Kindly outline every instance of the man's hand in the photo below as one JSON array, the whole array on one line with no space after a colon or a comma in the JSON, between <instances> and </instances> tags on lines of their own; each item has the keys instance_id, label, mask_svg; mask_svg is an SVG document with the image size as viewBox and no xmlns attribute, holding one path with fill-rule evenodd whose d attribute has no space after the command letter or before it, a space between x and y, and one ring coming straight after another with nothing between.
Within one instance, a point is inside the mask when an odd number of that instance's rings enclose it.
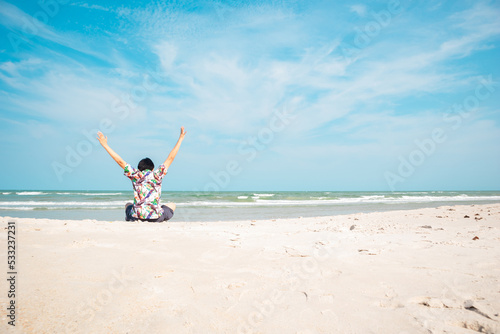
<instances>
[{"instance_id":1,"label":"man's hand","mask_svg":"<svg viewBox=\"0 0 500 334\"><path fill-rule=\"evenodd\" d=\"M98 139L100 143L115 161L119 164L121 168L124 168L126 166L126 162L114 151L108 146L107 141L107 137L102 134L99 130L97 139Z\"/></svg>"},{"instance_id":2,"label":"man's hand","mask_svg":"<svg viewBox=\"0 0 500 334\"><path fill-rule=\"evenodd\" d=\"M176 144L172 150L163 164L167 170L171 164L176 156L186 133L186 132L183 126L182 125L179 138Z\"/></svg>"},{"instance_id":3,"label":"man's hand","mask_svg":"<svg viewBox=\"0 0 500 334\"><path fill-rule=\"evenodd\" d=\"M102 146L108 145L107 144L107 137L102 134L102 132L98 132L98 136L97 138Z\"/></svg>"}]
</instances>

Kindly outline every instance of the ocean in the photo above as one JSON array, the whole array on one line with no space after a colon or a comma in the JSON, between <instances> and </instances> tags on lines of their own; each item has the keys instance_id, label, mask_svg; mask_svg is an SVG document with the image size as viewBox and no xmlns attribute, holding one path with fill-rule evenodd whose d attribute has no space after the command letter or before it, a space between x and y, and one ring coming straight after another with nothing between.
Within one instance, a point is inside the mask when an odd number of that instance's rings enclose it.
<instances>
[{"instance_id":1,"label":"ocean","mask_svg":"<svg viewBox=\"0 0 500 334\"><path fill-rule=\"evenodd\" d=\"M411 209L449 205L500 203L500 191L432 191L398 192L354 192L320 191L285 192L230 191L226 192L162 192L162 203L173 202L177 204L174 221L222 221L256 219L267 219L322 216L366 212ZM30 191L0 190L0 216L25 218L124 220L124 205L133 199L132 191Z\"/></svg>"}]
</instances>

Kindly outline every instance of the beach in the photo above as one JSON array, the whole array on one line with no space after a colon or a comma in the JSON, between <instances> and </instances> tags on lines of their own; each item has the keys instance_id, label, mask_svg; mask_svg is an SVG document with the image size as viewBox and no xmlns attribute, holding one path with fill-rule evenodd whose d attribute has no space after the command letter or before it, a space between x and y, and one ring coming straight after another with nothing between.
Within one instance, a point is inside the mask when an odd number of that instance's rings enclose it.
<instances>
[{"instance_id":1,"label":"beach","mask_svg":"<svg viewBox=\"0 0 500 334\"><path fill-rule=\"evenodd\" d=\"M103 220L64 220L2 217L0 262L7 277L7 222L13 222L16 230L16 268L15 327L9 325L7 315L9 282L2 278L0 286L0 333L340 333L500 333L500 203L444 206L429 208L310 217L225 221L170 221L162 224Z\"/></svg>"}]
</instances>

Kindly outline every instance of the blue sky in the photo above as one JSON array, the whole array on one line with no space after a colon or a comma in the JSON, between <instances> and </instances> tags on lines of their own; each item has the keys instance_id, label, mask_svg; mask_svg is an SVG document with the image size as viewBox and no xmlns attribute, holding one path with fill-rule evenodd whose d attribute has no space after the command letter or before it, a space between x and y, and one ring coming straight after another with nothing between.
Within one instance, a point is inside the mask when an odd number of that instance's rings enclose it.
<instances>
[{"instance_id":1,"label":"blue sky","mask_svg":"<svg viewBox=\"0 0 500 334\"><path fill-rule=\"evenodd\" d=\"M105 130L110 146L133 165L146 156L161 164L174 145L181 125L186 126L187 137L164 182L165 190L500 190L500 67L500 5L498 1L214 1L83 1L59 0L11 2L0 0L0 137L2 189L130 189L130 184L120 168L94 140L96 129Z\"/></svg>"}]
</instances>

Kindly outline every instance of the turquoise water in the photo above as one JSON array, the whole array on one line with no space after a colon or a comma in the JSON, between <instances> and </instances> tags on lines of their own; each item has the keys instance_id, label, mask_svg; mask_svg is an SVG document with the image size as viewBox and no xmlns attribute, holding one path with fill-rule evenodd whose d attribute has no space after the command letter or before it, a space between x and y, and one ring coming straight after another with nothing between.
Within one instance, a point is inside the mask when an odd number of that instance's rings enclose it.
<instances>
[{"instance_id":1,"label":"turquoise water","mask_svg":"<svg viewBox=\"0 0 500 334\"><path fill-rule=\"evenodd\" d=\"M400 192L338 192L332 191L310 192L277 192L235 191L231 192L162 192L162 203L173 202L178 204L174 219L178 221L206 221L283 218L315 216L323 216L361 212L368 212L433 207L447 205L500 203L500 191L462 192L458 191ZM133 196L132 191L30 191L0 190L0 216L25 218L80 219L115 220L124 220L124 204L132 201Z\"/></svg>"}]
</instances>

